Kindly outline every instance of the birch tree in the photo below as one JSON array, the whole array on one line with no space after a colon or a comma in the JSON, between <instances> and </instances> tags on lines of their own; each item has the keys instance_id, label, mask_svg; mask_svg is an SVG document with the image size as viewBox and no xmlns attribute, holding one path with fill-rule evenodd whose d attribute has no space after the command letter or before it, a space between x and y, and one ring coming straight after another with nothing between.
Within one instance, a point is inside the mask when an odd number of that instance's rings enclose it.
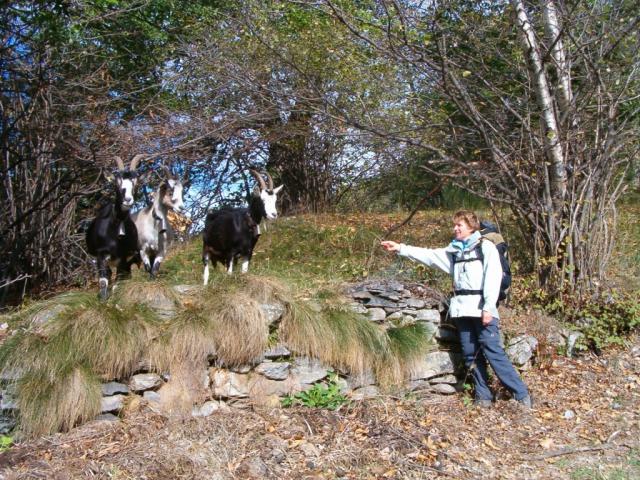
<instances>
[{"instance_id":1,"label":"birch tree","mask_svg":"<svg viewBox=\"0 0 640 480\"><path fill-rule=\"evenodd\" d=\"M541 287L554 297L569 292L574 296L590 293L601 285L615 239L616 201L624 190L624 174L637 156L638 120L638 16L633 2L594 2L570 4L553 0L527 1L382 1L357 2L325 0L320 7L334 15L359 44L365 44L405 72L397 81L406 83L405 96L394 100L407 108L408 115L391 130L358 115L357 111L336 108L336 113L360 128L422 152L423 167L435 175L511 210L523 231Z\"/></svg>"}]
</instances>

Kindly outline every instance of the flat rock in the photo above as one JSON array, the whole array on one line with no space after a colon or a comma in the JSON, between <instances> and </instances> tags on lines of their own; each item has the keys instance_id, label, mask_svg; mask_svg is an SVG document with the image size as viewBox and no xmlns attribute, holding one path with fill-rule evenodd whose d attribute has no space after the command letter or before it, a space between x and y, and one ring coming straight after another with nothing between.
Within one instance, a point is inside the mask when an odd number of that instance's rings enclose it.
<instances>
[{"instance_id":1,"label":"flat rock","mask_svg":"<svg viewBox=\"0 0 640 480\"><path fill-rule=\"evenodd\" d=\"M158 374L152 373L144 373L133 375L130 379L129 386L132 391L136 392L140 391L149 390L159 387L163 382L162 378Z\"/></svg>"},{"instance_id":2,"label":"flat rock","mask_svg":"<svg viewBox=\"0 0 640 480\"><path fill-rule=\"evenodd\" d=\"M279 345L274 347L273 347L263 353L263 357L267 359L273 359L277 358L288 357L292 354L285 346Z\"/></svg>"},{"instance_id":3,"label":"flat rock","mask_svg":"<svg viewBox=\"0 0 640 480\"><path fill-rule=\"evenodd\" d=\"M423 309L421 310L417 310L416 316L416 320L421 321L426 321L436 323L440 323L441 319L440 312L435 309Z\"/></svg>"},{"instance_id":4,"label":"flat rock","mask_svg":"<svg viewBox=\"0 0 640 480\"><path fill-rule=\"evenodd\" d=\"M436 336L436 340L447 343L460 343L458 334L457 330L450 327L446 325L442 325L437 329ZM424 323L430 323L429 321Z\"/></svg>"},{"instance_id":5,"label":"flat rock","mask_svg":"<svg viewBox=\"0 0 640 480\"><path fill-rule=\"evenodd\" d=\"M372 294L369 292L365 290L360 290L354 292L350 294L351 297L357 300L367 300L372 298Z\"/></svg>"},{"instance_id":6,"label":"flat rock","mask_svg":"<svg viewBox=\"0 0 640 480\"><path fill-rule=\"evenodd\" d=\"M265 376L267 378L274 380L283 380L287 378L289 374L291 364L287 362L263 362L257 366L254 371Z\"/></svg>"},{"instance_id":7,"label":"flat rock","mask_svg":"<svg viewBox=\"0 0 640 480\"><path fill-rule=\"evenodd\" d=\"M369 318L369 320L374 321L382 321L386 318L387 314L384 309L380 308L372 308L368 309L367 314Z\"/></svg>"},{"instance_id":8,"label":"flat rock","mask_svg":"<svg viewBox=\"0 0 640 480\"><path fill-rule=\"evenodd\" d=\"M452 385L444 383L439 383L441 384L435 384L431 385L430 390L435 393L446 395L448 395L456 393L456 388Z\"/></svg>"},{"instance_id":9,"label":"flat rock","mask_svg":"<svg viewBox=\"0 0 640 480\"><path fill-rule=\"evenodd\" d=\"M265 316L267 320L268 324L274 323L280 319L286 310L284 305L278 302L272 302L270 303L263 303L259 305Z\"/></svg>"},{"instance_id":10,"label":"flat rock","mask_svg":"<svg viewBox=\"0 0 640 480\"><path fill-rule=\"evenodd\" d=\"M429 379L429 383L432 384L437 384L444 383L453 385L457 384L458 381L456 376L451 374L440 376Z\"/></svg>"},{"instance_id":11,"label":"flat rock","mask_svg":"<svg viewBox=\"0 0 640 480\"><path fill-rule=\"evenodd\" d=\"M379 396L380 392L378 387L373 385L357 388L352 392L350 396L352 400L356 401L361 400L374 398Z\"/></svg>"},{"instance_id":12,"label":"flat rock","mask_svg":"<svg viewBox=\"0 0 640 480\"><path fill-rule=\"evenodd\" d=\"M417 364L416 369L411 376L411 380L423 379L427 379L448 374L455 374L455 366L452 353L444 351L436 351L426 354L422 361Z\"/></svg>"},{"instance_id":13,"label":"flat rock","mask_svg":"<svg viewBox=\"0 0 640 480\"><path fill-rule=\"evenodd\" d=\"M194 406L192 410L192 417L207 417L217 411L221 409L220 402L216 401L208 401L203 404L199 406Z\"/></svg>"},{"instance_id":14,"label":"flat rock","mask_svg":"<svg viewBox=\"0 0 640 480\"><path fill-rule=\"evenodd\" d=\"M101 413L105 413L110 412L121 410L123 408L126 396L118 394L113 396L101 397Z\"/></svg>"},{"instance_id":15,"label":"flat rock","mask_svg":"<svg viewBox=\"0 0 640 480\"><path fill-rule=\"evenodd\" d=\"M296 381L302 384L312 384L325 378L328 374L328 370L318 361L314 359L298 358L295 360L295 364L291 370L292 375L295 377Z\"/></svg>"},{"instance_id":16,"label":"flat rock","mask_svg":"<svg viewBox=\"0 0 640 480\"><path fill-rule=\"evenodd\" d=\"M531 360L538 346L538 341L534 337L527 335L523 335L513 338L509 343L509 344L505 350L507 355L514 364L518 366L523 366Z\"/></svg>"},{"instance_id":17,"label":"flat rock","mask_svg":"<svg viewBox=\"0 0 640 480\"><path fill-rule=\"evenodd\" d=\"M159 392L153 391L149 390L151 391L145 391L143 394L143 398L149 402L154 403L159 403L161 400L161 396Z\"/></svg>"},{"instance_id":18,"label":"flat rock","mask_svg":"<svg viewBox=\"0 0 640 480\"><path fill-rule=\"evenodd\" d=\"M427 303L423 300L419 299L410 297L405 300L406 303L408 308L417 309L423 309Z\"/></svg>"},{"instance_id":19,"label":"flat rock","mask_svg":"<svg viewBox=\"0 0 640 480\"><path fill-rule=\"evenodd\" d=\"M389 300L374 296L364 304L369 308L376 308L374 307L382 308L386 307L397 308L398 304L399 303Z\"/></svg>"},{"instance_id":20,"label":"flat rock","mask_svg":"<svg viewBox=\"0 0 640 480\"><path fill-rule=\"evenodd\" d=\"M213 395L217 397L230 398L245 398L249 396L249 378L248 374L240 374L217 368L211 368L209 373Z\"/></svg>"},{"instance_id":21,"label":"flat rock","mask_svg":"<svg viewBox=\"0 0 640 480\"><path fill-rule=\"evenodd\" d=\"M101 385L102 396L109 396L117 394L129 394L129 388L127 385L117 382L109 382Z\"/></svg>"},{"instance_id":22,"label":"flat rock","mask_svg":"<svg viewBox=\"0 0 640 480\"><path fill-rule=\"evenodd\" d=\"M349 304L349 309L355 313L362 314L366 314L368 310L363 304L356 302L354 302Z\"/></svg>"}]
</instances>

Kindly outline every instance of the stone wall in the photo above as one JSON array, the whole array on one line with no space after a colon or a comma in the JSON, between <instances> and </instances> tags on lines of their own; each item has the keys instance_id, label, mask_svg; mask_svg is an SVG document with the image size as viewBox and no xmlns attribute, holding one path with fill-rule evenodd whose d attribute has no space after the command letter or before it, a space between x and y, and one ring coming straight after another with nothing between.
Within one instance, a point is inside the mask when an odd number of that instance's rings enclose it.
<instances>
[{"instance_id":1,"label":"stone wall","mask_svg":"<svg viewBox=\"0 0 640 480\"><path fill-rule=\"evenodd\" d=\"M111 419L130 402L142 397L153 408L165 411L176 397L176 389L188 384L193 391L185 397L193 416L206 416L217 410L250 404L277 405L282 397L311 388L314 383L324 380L333 369L330 365L323 365L317 359L296 357L285 345L278 345L264 352L258 363L237 368L225 368L217 363L217 359L211 358L207 369L188 373L191 379L175 378L148 371L141 365L139 371L130 378L120 382L111 381L102 385L102 419ZM446 298L441 293L418 284L388 281L369 281L348 287L344 292L351 299L350 308L385 328L419 322L428 334L432 348L415 367L405 387L405 393L410 392L417 396L440 394L452 394L461 389L462 362L456 328L447 318ZM371 373L356 378L338 371L341 391L353 399L374 397L380 393ZM508 350L519 366L528 363L536 347L535 339L522 337L514 340ZM277 325L285 310L283 304L269 303L260 306L271 324ZM174 304L160 297L151 307L169 321L176 313ZM6 382L0 394L0 409L10 413L17 407ZM188 295L191 286L177 286L174 291ZM45 311L39 317L47 316Z\"/></svg>"}]
</instances>

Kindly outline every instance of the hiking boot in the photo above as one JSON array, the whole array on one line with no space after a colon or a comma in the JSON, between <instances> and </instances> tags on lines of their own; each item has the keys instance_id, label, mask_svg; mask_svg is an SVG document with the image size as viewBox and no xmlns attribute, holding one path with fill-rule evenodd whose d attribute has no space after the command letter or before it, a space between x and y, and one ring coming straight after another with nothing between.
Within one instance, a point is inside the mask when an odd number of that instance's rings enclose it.
<instances>
[{"instance_id":1,"label":"hiking boot","mask_svg":"<svg viewBox=\"0 0 640 480\"><path fill-rule=\"evenodd\" d=\"M530 395L528 395L518 400L516 401L525 408L528 409L532 409L532 400Z\"/></svg>"},{"instance_id":2,"label":"hiking boot","mask_svg":"<svg viewBox=\"0 0 640 480\"><path fill-rule=\"evenodd\" d=\"M475 399L473 403L475 407L482 408L491 408L493 404L492 400L486 399Z\"/></svg>"}]
</instances>

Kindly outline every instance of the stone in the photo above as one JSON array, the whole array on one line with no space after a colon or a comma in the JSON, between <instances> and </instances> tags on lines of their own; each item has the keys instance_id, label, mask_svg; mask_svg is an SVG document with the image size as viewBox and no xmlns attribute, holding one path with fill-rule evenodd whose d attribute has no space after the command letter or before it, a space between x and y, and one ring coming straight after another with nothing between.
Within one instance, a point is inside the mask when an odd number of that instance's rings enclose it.
<instances>
[{"instance_id":1,"label":"stone","mask_svg":"<svg viewBox=\"0 0 640 480\"><path fill-rule=\"evenodd\" d=\"M119 417L111 413L105 413L97 416L94 420L94 422L116 423L120 421Z\"/></svg>"},{"instance_id":2,"label":"stone","mask_svg":"<svg viewBox=\"0 0 640 480\"><path fill-rule=\"evenodd\" d=\"M584 334L580 332L572 331L568 333L566 342L567 352L567 356L572 356L577 350L577 346L580 345L580 341L584 338Z\"/></svg>"},{"instance_id":3,"label":"stone","mask_svg":"<svg viewBox=\"0 0 640 480\"><path fill-rule=\"evenodd\" d=\"M571 410L566 410L564 413L563 417L568 420L573 419L575 416L575 412Z\"/></svg>"},{"instance_id":4,"label":"stone","mask_svg":"<svg viewBox=\"0 0 640 480\"><path fill-rule=\"evenodd\" d=\"M371 299L373 295L369 292L365 290L362 290L351 293L351 297L357 300L367 300Z\"/></svg>"},{"instance_id":5,"label":"stone","mask_svg":"<svg viewBox=\"0 0 640 480\"><path fill-rule=\"evenodd\" d=\"M245 398L249 396L249 378L248 374L240 374L217 368L210 368L209 375L211 379L211 386L214 397L233 398Z\"/></svg>"},{"instance_id":6,"label":"stone","mask_svg":"<svg viewBox=\"0 0 640 480\"><path fill-rule=\"evenodd\" d=\"M274 380L283 380L287 378L289 374L290 367L290 363L286 362L263 362L255 368L255 372L263 375L267 378Z\"/></svg>"},{"instance_id":7,"label":"stone","mask_svg":"<svg viewBox=\"0 0 640 480\"><path fill-rule=\"evenodd\" d=\"M427 354L425 356L421 362L417 362L416 368L411 377L412 380L423 379L427 379L448 374L455 374L454 354L444 351L435 351Z\"/></svg>"},{"instance_id":8,"label":"stone","mask_svg":"<svg viewBox=\"0 0 640 480\"><path fill-rule=\"evenodd\" d=\"M352 312L359 314L365 314L369 311L368 310L363 304L355 302L349 304L349 307Z\"/></svg>"},{"instance_id":9,"label":"stone","mask_svg":"<svg viewBox=\"0 0 640 480\"><path fill-rule=\"evenodd\" d=\"M268 478L268 467L260 457L256 455L251 455L242 460L235 473L236 473L237 478L261 480Z\"/></svg>"},{"instance_id":10,"label":"stone","mask_svg":"<svg viewBox=\"0 0 640 480\"><path fill-rule=\"evenodd\" d=\"M359 388L364 386L373 385L377 382L372 371L368 370L361 375L350 375L345 378L345 380L350 390Z\"/></svg>"},{"instance_id":11,"label":"stone","mask_svg":"<svg viewBox=\"0 0 640 480\"><path fill-rule=\"evenodd\" d=\"M351 399L355 401L374 398L379 396L380 394L378 387L374 385L370 385L356 389L351 393Z\"/></svg>"},{"instance_id":12,"label":"stone","mask_svg":"<svg viewBox=\"0 0 640 480\"><path fill-rule=\"evenodd\" d=\"M294 367L292 369L292 374L300 384L312 384L325 378L328 374L328 370L318 361L314 359L302 358L296 358Z\"/></svg>"},{"instance_id":13,"label":"stone","mask_svg":"<svg viewBox=\"0 0 640 480\"><path fill-rule=\"evenodd\" d=\"M422 323L425 333L426 337L430 340L435 339L436 334L438 331L438 329L436 325L430 322L424 322Z\"/></svg>"},{"instance_id":14,"label":"stone","mask_svg":"<svg viewBox=\"0 0 640 480\"><path fill-rule=\"evenodd\" d=\"M457 384L458 381L456 376L451 374L440 376L429 379L429 383L432 384L439 384L444 383L453 385Z\"/></svg>"},{"instance_id":15,"label":"stone","mask_svg":"<svg viewBox=\"0 0 640 480\"><path fill-rule=\"evenodd\" d=\"M378 297L373 297L365 303L368 308L377 308L375 307L381 308L388 307L393 308L397 308L398 303L393 301L388 300Z\"/></svg>"},{"instance_id":16,"label":"stone","mask_svg":"<svg viewBox=\"0 0 640 480\"><path fill-rule=\"evenodd\" d=\"M379 297L396 302L400 300L400 296L395 292L384 291L384 292L377 293Z\"/></svg>"},{"instance_id":17,"label":"stone","mask_svg":"<svg viewBox=\"0 0 640 480\"><path fill-rule=\"evenodd\" d=\"M211 415L216 411L220 410L220 402L216 401L206 401L203 405L199 406L194 406L192 410L192 417L207 417Z\"/></svg>"},{"instance_id":18,"label":"stone","mask_svg":"<svg viewBox=\"0 0 640 480\"><path fill-rule=\"evenodd\" d=\"M534 337L527 335L522 335L512 339L505 350L508 357L514 364L521 367L528 363L533 357L538 346L538 341Z\"/></svg>"},{"instance_id":19,"label":"stone","mask_svg":"<svg viewBox=\"0 0 640 480\"><path fill-rule=\"evenodd\" d=\"M286 310L284 305L278 302L272 303L263 303L259 305L265 316L269 325L274 323L281 319Z\"/></svg>"},{"instance_id":20,"label":"stone","mask_svg":"<svg viewBox=\"0 0 640 480\"><path fill-rule=\"evenodd\" d=\"M16 394L12 386L8 386L0 391L0 410L17 410L18 408Z\"/></svg>"},{"instance_id":21,"label":"stone","mask_svg":"<svg viewBox=\"0 0 640 480\"><path fill-rule=\"evenodd\" d=\"M143 373L134 375L130 378L129 385L130 389L135 392L154 389L160 386L163 382L162 378L158 374L152 373Z\"/></svg>"},{"instance_id":22,"label":"stone","mask_svg":"<svg viewBox=\"0 0 640 480\"><path fill-rule=\"evenodd\" d=\"M181 295L185 295L196 294L200 292L201 288L199 285L174 285L173 288L175 292Z\"/></svg>"},{"instance_id":23,"label":"stone","mask_svg":"<svg viewBox=\"0 0 640 480\"><path fill-rule=\"evenodd\" d=\"M404 315L403 314L402 312L398 310L392 313L387 316L387 320L402 319Z\"/></svg>"},{"instance_id":24,"label":"stone","mask_svg":"<svg viewBox=\"0 0 640 480\"><path fill-rule=\"evenodd\" d=\"M101 385L102 395L105 396L109 396L117 394L129 394L129 388L127 385L117 382L109 382Z\"/></svg>"},{"instance_id":25,"label":"stone","mask_svg":"<svg viewBox=\"0 0 640 480\"><path fill-rule=\"evenodd\" d=\"M263 353L263 357L267 359L274 359L284 357L290 357L291 353L285 346L280 345L273 347Z\"/></svg>"},{"instance_id":26,"label":"stone","mask_svg":"<svg viewBox=\"0 0 640 480\"><path fill-rule=\"evenodd\" d=\"M380 308L370 308L367 313L370 321L381 321L385 319L387 315L387 314L384 309Z\"/></svg>"},{"instance_id":27,"label":"stone","mask_svg":"<svg viewBox=\"0 0 640 480\"><path fill-rule=\"evenodd\" d=\"M238 366L228 367L231 372L243 374L249 373L252 369L252 365L242 365Z\"/></svg>"},{"instance_id":28,"label":"stone","mask_svg":"<svg viewBox=\"0 0 640 480\"><path fill-rule=\"evenodd\" d=\"M176 314L176 304L173 298L169 297L162 289L156 289L153 297L148 299L145 303L152 310L162 319L166 320L170 320L174 318Z\"/></svg>"},{"instance_id":29,"label":"stone","mask_svg":"<svg viewBox=\"0 0 640 480\"><path fill-rule=\"evenodd\" d=\"M0 434L5 435L9 433L14 430L17 424L16 419L12 415L0 414Z\"/></svg>"},{"instance_id":30,"label":"stone","mask_svg":"<svg viewBox=\"0 0 640 480\"><path fill-rule=\"evenodd\" d=\"M446 325L442 325L438 328L435 336L438 341L448 343L460 343L458 333L458 331Z\"/></svg>"},{"instance_id":31,"label":"stone","mask_svg":"<svg viewBox=\"0 0 640 480\"><path fill-rule=\"evenodd\" d=\"M101 399L101 413L105 413L110 412L121 410L123 408L126 396L119 394L111 396L103 397Z\"/></svg>"},{"instance_id":32,"label":"stone","mask_svg":"<svg viewBox=\"0 0 640 480\"><path fill-rule=\"evenodd\" d=\"M422 309L424 308L426 304L424 300L419 299L415 298L408 298L406 301L407 307L414 309Z\"/></svg>"},{"instance_id":33,"label":"stone","mask_svg":"<svg viewBox=\"0 0 640 480\"><path fill-rule=\"evenodd\" d=\"M418 313L418 311L417 310L407 309L403 309L402 312L405 316L406 315L413 317L417 317Z\"/></svg>"},{"instance_id":34,"label":"stone","mask_svg":"<svg viewBox=\"0 0 640 480\"><path fill-rule=\"evenodd\" d=\"M65 311L67 307L61 304L57 304L39 311L32 316L30 322L30 326L36 328L42 327L50 321L56 318L57 316Z\"/></svg>"},{"instance_id":35,"label":"stone","mask_svg":"<svg viewBox=\"0 0 640 480\"><path fill-rule=\"evenodd\" d=\"M421 309L423 310L418 310L416 316L416 320L436 323L440 323L441 319L440 312L435 309Z\"/></svg>"},{"instance_id":36,"label":"stone","mask_svg":"<svg viewBox=\"0 0 640 480\"><path fill-rule=\"evenodd\" d=\"M438 383L440 384L435 384L431 385L430 390L434 392L439 394L448 395L456 393L456 388L452 385L444 383Z\"/></svg>"},{"instance_id":37,"label":"stone","mask_svg":"<svg viewBox=\"0 0 640 480\"><path fill-rule=\"evenodd\" d=\"M161 394L155 391L145 391L143 394L143 399L144 399L151 403L157 403L161 402Z\"/></svg>"}]
</instances>

